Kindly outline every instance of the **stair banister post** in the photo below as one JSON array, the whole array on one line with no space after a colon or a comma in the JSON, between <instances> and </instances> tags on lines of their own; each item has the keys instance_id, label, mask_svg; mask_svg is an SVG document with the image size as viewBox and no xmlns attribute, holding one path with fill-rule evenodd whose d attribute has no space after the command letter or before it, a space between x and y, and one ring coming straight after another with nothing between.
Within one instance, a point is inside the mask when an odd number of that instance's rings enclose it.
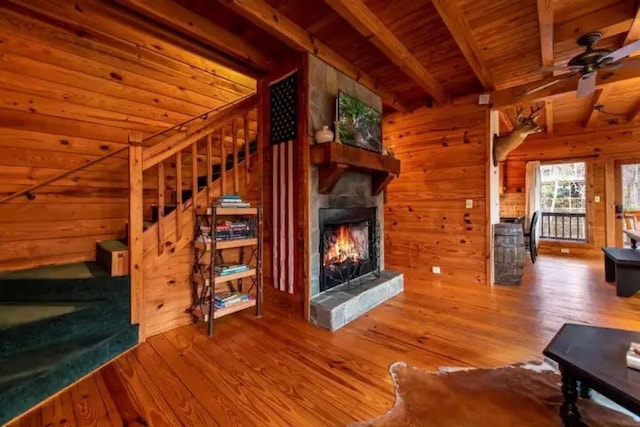
<instances>
[{"instance_id":1,"label":"stair banister post","mask_svg":"<svg viewBox=\"0 0 640 427\"><path fill-rule=\"evenodd\" d=\"M128 239L130 286L130 314L131 324L139 324L139 342L145 341L145 322L143 310L144 304L143 273L143 156L142 135L138 133L130 133L129 138L129 213Z\"/></svg>"}]
</instances>

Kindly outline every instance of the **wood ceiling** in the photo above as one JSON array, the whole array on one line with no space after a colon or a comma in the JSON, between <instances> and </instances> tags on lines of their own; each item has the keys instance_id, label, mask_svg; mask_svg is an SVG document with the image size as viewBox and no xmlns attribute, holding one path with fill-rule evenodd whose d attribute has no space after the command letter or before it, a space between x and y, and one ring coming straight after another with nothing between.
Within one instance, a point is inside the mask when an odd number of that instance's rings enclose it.
<instances>
[{"instance_id":1,"label":"wood ceiling","mask_svg":"<svg viewBox=\"0 0 640 427\"><path fill-rule=\"evenodd\" d=\"M159 63L175 72L173 79L156 86L169 97L176 90L188 95L189 108L174 109L174 122L197 109L231 101L255 88L255 79L267 73L281 57L293 51L309 51L379 93L383 98L387 110L411 111L422 106L435 106L447 103L476 102L478 93L489 92L495 108L502 109L503 124L515 122L514 105L540 101L546 104L547 126L554 131L568 124L596 126L640 120L640 92L640 69L618 72L608 79L602 75L599 97L575 98L576 79L571 79L530 96L522 96L526 90L554 77L539 71L542 65L561 65L583 50L575 42L577 36L593 30L603 31L604 37L597 46L614 49L640 38L640 20L637 0L410 0L208 0L81 0L58 2L51 0L10 0L11 6L49 20L43 33L60 38L60 29L82 35L84 46L70 46L63 49L97 49L92 60L106 62L104 44L117 45L122 51L115 55L120 67L144 75L143 69L132 69L125 56L138 56L144 61ZM180 75L189 77L182 86L178 81ZM593 109L593 105L603 105L604 113ZM24 27L17 27L27 37L32 37ZM158 73L144 78L161 80Z\"/></svg>"},{"instance_id":2,"label":"wood ceiling","mask_svg":"<svg viewBox=\"0 0 640 427\"><path fill-rule=\"evenodd\" d=\"M542 66L562 65L584 49L576 44L577 37L589 31L602 31L603 38L596 47L615 49L640 38L640 19L637 0L500 0L320 0L218 0L228 9L222 12L209 1L179 0L183 6L201 14L217 25L228 28L236 27L249 39L257 42L262 50L276 58L273 40L264 36L265 32L294 50L311 52L377 91L383 98L386 107L404 110L453 102L475 102L477 94L490 91L495 107L502 110L503 124L515 122L514 105L538 101L546 104L544 114L550 133L572 126L595 127L614 123L622 124L639 119L640 99L640 70L617 72L612 76L602 76L600 90L592 97L575 99L576 78L530 96L522 96L526 91L553 77L540 71ZM602 112L593 105L603 105Z\"/></svg>"}]
</instances>

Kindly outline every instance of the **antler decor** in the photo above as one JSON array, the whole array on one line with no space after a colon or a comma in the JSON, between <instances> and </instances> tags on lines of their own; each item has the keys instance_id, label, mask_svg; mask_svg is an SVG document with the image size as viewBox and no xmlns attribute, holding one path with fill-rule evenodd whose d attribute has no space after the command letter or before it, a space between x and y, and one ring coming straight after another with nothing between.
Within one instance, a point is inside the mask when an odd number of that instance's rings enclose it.
<instances>
[{"instance_id":1,"label":"antler decor","mask_svg":"<svg viewBox=\"0 0 640 427\"><path fill-rule=\"evenodd\" d=\"M517 115L517 123L512 131L505 135L501 136L494 136L493 157L494 165L497 166L498 162L505 161L508 154L524 142L525 138L532 133L537 133L545 130L536 123L542 107L537 105L530 107L530 113L527 117L523 115L523 107L518 107L516 111Z\"/></svg>"}]
</instances>

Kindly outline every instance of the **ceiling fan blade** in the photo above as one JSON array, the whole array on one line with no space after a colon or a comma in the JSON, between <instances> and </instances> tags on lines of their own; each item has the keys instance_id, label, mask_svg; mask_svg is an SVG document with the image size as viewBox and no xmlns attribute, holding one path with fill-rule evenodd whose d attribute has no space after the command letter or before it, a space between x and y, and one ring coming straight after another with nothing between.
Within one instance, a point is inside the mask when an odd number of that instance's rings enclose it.
<instances>
[{"instance_id":1,"label":"ceiling fan blade","mask_svg":"<svg viewBox=\"0 0 640 427\"><path fill-rule=\"evenodd\" d=\"M584 75L580 78L578 83L577 90L577 97L583 97L589 95L595 91L596 83L596 72L592 72Z\"/></svg>"},{"instance_id":2,"label":"ceiling fan blade","mask_svg":"<svg viewBox=\"0 0 640 427\"><path fill-rule=\"evenodd\" d=\"M522 95L525 96L539 91L547 88L561 82L562 81L574 76L576 74L574 73L571 73L561 76L555 80L546 83L542 85L529 90Z\"/></svg>"},{"instance_id":3,"label":"ceiling fan blade","mask_svg":"<svg viewBox=\"0 0 640 427\"><path fill-rule=\"evenodd\" d=\"M601 58L599 62L615 62L632 54L635 52L640 50L640 40L637 40L613 52L602 58Z\"/></svg>"},{"instance_id":4,"label":"ceiling fan blade","mask_svg":"<svg viewBox=\"0 0 640 427\"><path fill-rule=\"evenodd\" d=\"M566 71L579 70L583 68L582 66L574 66L564 65L562 66L551 66L541 67L540 70L542 72L557 72Z\"/></svg>"}]
</instances>

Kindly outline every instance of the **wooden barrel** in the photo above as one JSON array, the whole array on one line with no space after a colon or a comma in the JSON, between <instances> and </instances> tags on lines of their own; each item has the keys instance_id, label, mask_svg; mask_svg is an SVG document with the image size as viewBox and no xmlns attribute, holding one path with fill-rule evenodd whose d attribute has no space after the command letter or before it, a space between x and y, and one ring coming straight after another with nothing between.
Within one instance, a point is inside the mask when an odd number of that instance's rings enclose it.
<instances>
[{"instance_id":1,"label":"wooden barrel","mask_svg":"<svg viewBox=\"0 0 640 427\"><path fill-rule=\"evenodd\" d=\"M523 274L524 261L525 251L523 229L521 224L505 223L494 224L494 250L495 284L511 285L520 284L522 280Z\"/></svg>"}]
</instances>

